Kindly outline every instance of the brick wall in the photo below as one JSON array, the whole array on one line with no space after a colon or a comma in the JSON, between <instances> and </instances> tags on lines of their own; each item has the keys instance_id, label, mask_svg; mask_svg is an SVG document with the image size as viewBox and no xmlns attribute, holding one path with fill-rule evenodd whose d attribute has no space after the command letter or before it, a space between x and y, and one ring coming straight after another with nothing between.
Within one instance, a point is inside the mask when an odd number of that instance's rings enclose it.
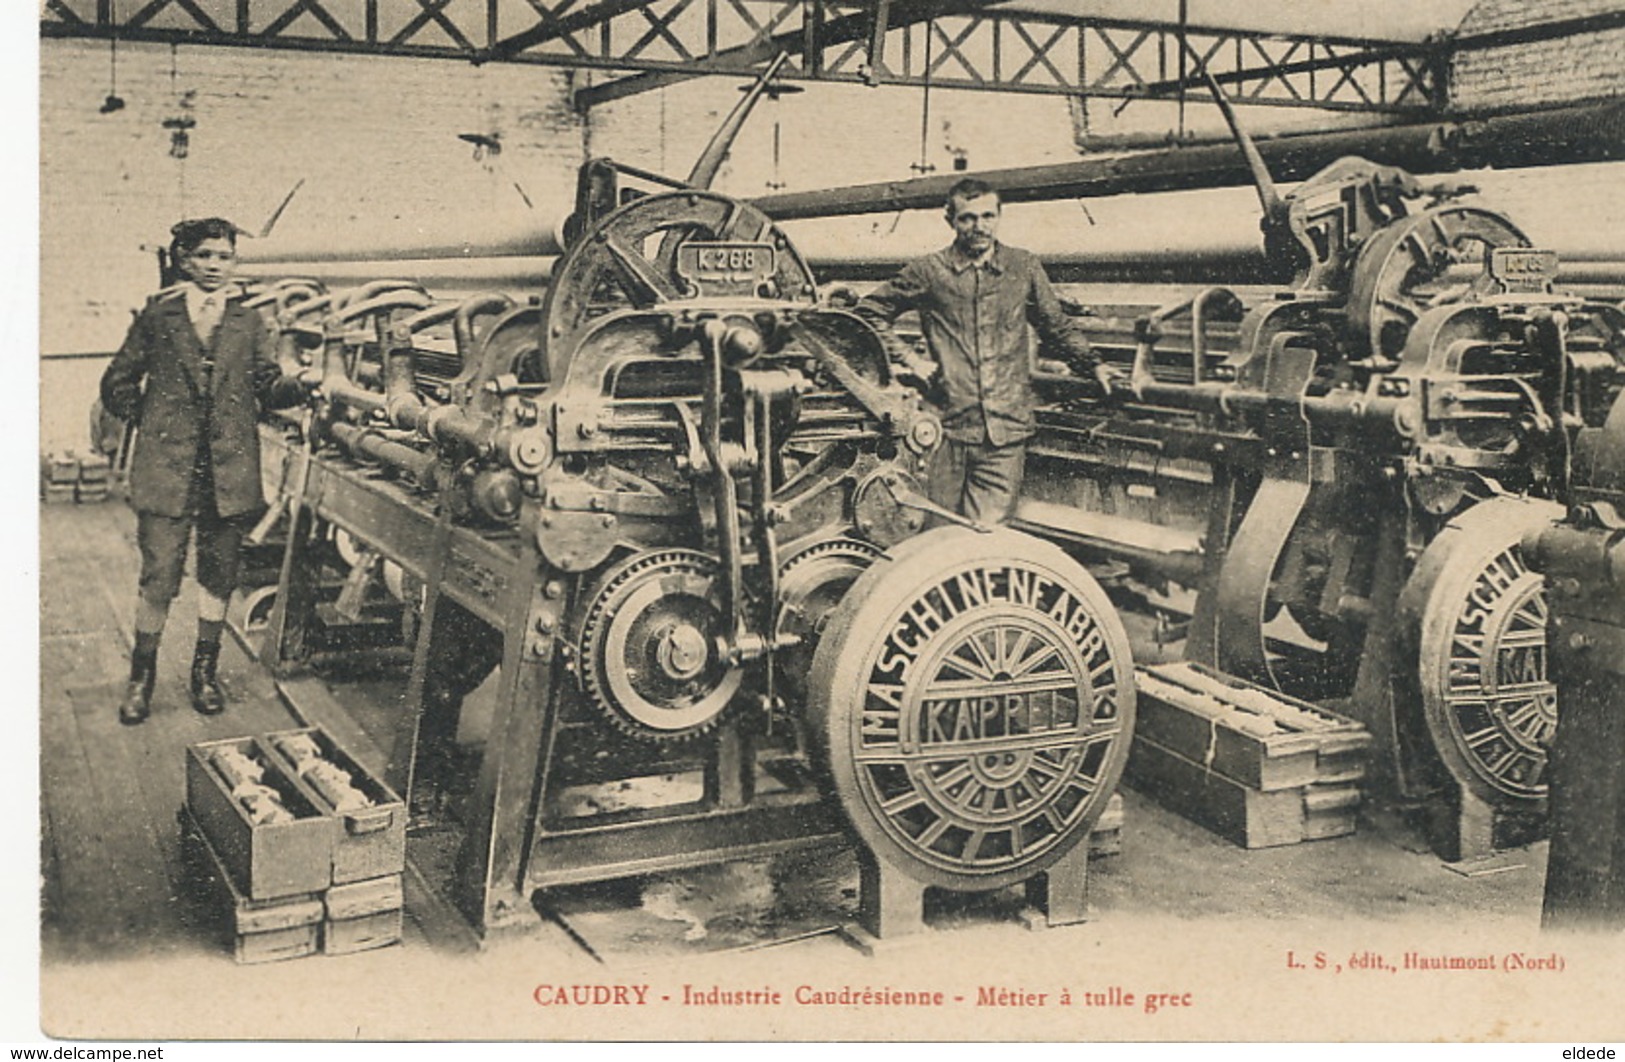
<instances>
[{"instance_id":1,"label":"brick wall","mask_svg":"<svg viewBox=\"0 0 1625 1062\"><path fill-rule=\"evenodd\" d=\"M1577 38L1565 37L1464 52L1456 59L1451 72L1451 103L1460 111L1496 110L1615 96L1625 92L1625 66L1620 61L1625 52L1625 27ZM1619 0L1482 0L1463 19L1457 36L1471 36L1617 11Z\"/></svg>"},{"instance_id":2,"label":"brick wall","mask_svg":"<svg viewBox=\"0 0 1625 1062\"><path fill-rule=\"evenodd\" d=\"M118 345L130 311L156 283L152 248L166 241L169 226L180 217L221 213L251 231L259 228L297 180L305 182L278 226L278 234L336 233L451 213L525 209L516 181L538 210L553 214L569 205L583 148L583 123L569 106L570 72L550 68L275 51L120 44L116 90L127 106L111 114L98 113L109 86L109 50L105 43L49 39L41 47L41 344L46 352L104 350ZM501 135L501 155L475 160L473 146L456 138L465 131ZM166 119L191 118L187 158L174 158Z\"/></svg>"}]
</instances>

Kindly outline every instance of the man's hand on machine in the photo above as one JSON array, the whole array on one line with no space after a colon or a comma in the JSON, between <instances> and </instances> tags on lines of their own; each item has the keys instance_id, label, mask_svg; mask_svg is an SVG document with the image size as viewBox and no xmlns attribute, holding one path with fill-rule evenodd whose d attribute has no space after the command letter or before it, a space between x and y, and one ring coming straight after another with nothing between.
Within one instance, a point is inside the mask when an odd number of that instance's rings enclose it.
<instances>
[{"instance_id":1,"label":"man's hand on machine","mask_svg":"<svg viewBox=\"0 0 1625 1062\"><path fill-rule=\"evenodd\" d=\"M1126 371L1114 365L1104 362L1099 362L1093 368L1090 374L1099 386L1103 397L1111 397L1124 391L1128 388L1130 377Z\"/></svg>"},{"instance_id":2,"label":"man's hand on machine","mask_svg":"<svg viewBox=\"0 0 1625 1062\"><path fill-rule=\"evenodd\" d=\"M1071 362L1069 368L1074 376L1094 382L1098 388L1100 397L1107 398L1124 393L1129 389L1130 377L1129 372L1112 364L1097 360L1091 365L1080 360Z\"/></svg>"},{"instance_id":3,"label":"man's hand on machine","mask_svg":"<svg viewBox=\"0 0 1625 1062\"><path fill-rule=\"evenodd\" d=\"M890 331L882 333L888 357L898 376L913 383L917 388L928 393L937 379L939 370L937 364L918 350L906 343Z\"/></svg>"},{"instance_id":4,"label":"man's hand on machine","mask_svg":"<svg viewBox=\"0 0 1625 1062\"><path fill-rule=\"evenodd\" d=\"M910 350L902 349L895 355L893 360L901 376L914 381L923 390L928 390L936 380L938 375L938 367L935 362Z\"/></svg>"}]
</instances>

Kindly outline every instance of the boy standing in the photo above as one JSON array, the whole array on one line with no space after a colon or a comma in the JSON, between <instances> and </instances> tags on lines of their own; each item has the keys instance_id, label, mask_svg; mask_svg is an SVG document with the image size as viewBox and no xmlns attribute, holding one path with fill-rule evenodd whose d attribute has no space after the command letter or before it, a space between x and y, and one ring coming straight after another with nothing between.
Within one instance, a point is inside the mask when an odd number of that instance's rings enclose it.
<instances>
[{"instance_id":1,"label":"boy standing","mask_svg":"<svg viewBox=\"0 0 1625 1062\"><path fill-rule=\"evenodd\" d=\"M227 703L215 673L227 600L237 584L242 536L263 507L257 427L258 408L296 405L305 391L298 381L279 374L271 334L259 313L243 306L227 283L236 262L236 228L223 218L183 221L172 229L171 257L186 279L150 297L101 380L100 393L105 409L140 428L129 467L129 499L137 514L141 570L129 682L118 710L121 723L136 725L149 716L158 647L170 604L180 587L188 539L195 533L196 574L199 586L198 633L189 686L193 708L206 716L220 713Z\"/></svg>"}]
</instances>

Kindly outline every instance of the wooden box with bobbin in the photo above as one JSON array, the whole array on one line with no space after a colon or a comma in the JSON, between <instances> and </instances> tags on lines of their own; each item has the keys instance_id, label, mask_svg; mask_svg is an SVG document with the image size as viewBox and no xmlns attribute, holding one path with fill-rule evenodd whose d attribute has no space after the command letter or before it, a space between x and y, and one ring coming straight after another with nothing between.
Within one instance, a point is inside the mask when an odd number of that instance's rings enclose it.
<instances>
[{"instance_id":1,"label":"wooden box with bobbin","mask_svg":"<svg viewBox=\"0 0 1625 1062\"><path fill-rule=\"evenodd\" d=\"M404 801L319 726L269 733L262 740L280 769L298 785L331 826L331 885L340 886L403 873L407 811Z\"/></svg>"},{"instance_id":2,"label":"wooden box with bobbin","mask_svg":"<svg viewBox=\"0 0 1625 1062\"><path fill-rule=\"evenodd\" d=\"M330 820L256 738L243 737L195 744L186 747L185 807L230 876L231 884L250 900L265 900L321 891L331 884L332 838Z\"/></svg>"},{"instance_id":3,"label":"wooden box with bobbin","mask_svg":"<svg viewBox=\"0 0 1625 1062\"><path fill-rule=\"evenodd\" d=\"M238 964L253 964L303 957L319 952L325 906L321 896L313 891L259 901L246 895L233 880L233 875L192 814L184 806L179 813L183 859L190 880L198 885L199 900L206 906L206 922L231 948Z\"/></svg>"}]
</instances>

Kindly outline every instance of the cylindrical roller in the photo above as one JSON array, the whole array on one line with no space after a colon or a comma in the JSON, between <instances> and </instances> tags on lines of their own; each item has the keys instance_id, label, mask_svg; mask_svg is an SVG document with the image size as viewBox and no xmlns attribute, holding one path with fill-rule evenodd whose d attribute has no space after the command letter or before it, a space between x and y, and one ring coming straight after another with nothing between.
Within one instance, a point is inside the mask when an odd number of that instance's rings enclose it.
<instances>
[{"instance_id":1,"label":"cylindrical roller","mask_svg":"<svg viewBox=\"0 0 1625 1062\"><path fill-rule=\"evenodd\" d=\"M1354 155L1421 173L1453 171L1460 168L1541 166L1619 158L1625 153L1625 102L1608 101L1465 121L1427 122L1404 126L1287 135L1258 141L1258 149L1277 181L1301 180L1343 157ZM1226 143L1087 159L1048 165L920 178L757 197L754 204L771 218L782 220L919 209L938 210L955 182L969 176L983 179L998 189L1004 202L1013 203L1249 184L1252 176L1236 145Z\"/></svg>"},{"instance_id":2,"label":"cylindrical roller","mask_svg":"<svg viewBox=\"0 0 1625 1062\"><path fill-rule=\"evenodd\" d=\"M478 215L441 219L437 225L417 217L395 229L369 225L362 240L352 231L328 231L299 234L280 234L244 245L240 257L248 265L406 259L454 259L558 255L563 249L562 231L563 217L511 213L480 220Z\"/></svg>"},{"instance_id":3,"label":"cylindrical roller","mask_svg":"<svg viewBox=\"0 0 1625 1062\"><path fill-rule=\"evenodd\" d=\"M436 455L431 452L416 449L406 444L387 439L375 432L348 423L338 422L331 426L330 431L333 438L349 452L359 457L375 460L408 473L423 487L430 489L435 485Z\"/></svg>"}]
</instances>

